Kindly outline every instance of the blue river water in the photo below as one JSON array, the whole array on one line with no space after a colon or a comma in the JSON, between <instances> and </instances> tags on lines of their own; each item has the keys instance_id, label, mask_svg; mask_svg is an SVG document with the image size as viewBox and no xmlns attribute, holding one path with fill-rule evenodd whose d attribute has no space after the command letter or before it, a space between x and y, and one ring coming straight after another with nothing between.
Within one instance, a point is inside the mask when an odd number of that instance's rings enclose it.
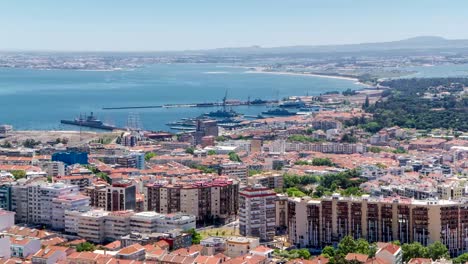
<instances>
[{"instance_id":1,"label":"blue river water","mask_svg":"<svg viewBox=\"0 0 468 264\"><path fill-rule=\"evenodd\" d=\"M130 113L138 114L144 129L155 130L170 130L166 124L187 117L195 117L207 112L215 110L217 108L174 108L111 110L102 110L103 107L110 107L212 102L221 100L227 90L229 99L247 100L247 98L275 99L293 95L317 95L329 91L342 91L349 88L358 89L363 87L349 80L336 79L308 76L301 76L249 73L243 68L224 67L216 64L156 64L132 70L110 71L44 70L0 68L0 124L12 124L16 130L68 130L77 129L77 127L59 124L61 119L73 119L83 113L94 112L102 121L121 127L125 127ZM468 66L417 67L418 73L411 77L453 76L464 76L468 75ZM234 108L238 112L249 115L256 115L265 110L264 106L244 106Z\"/></svg>"},{"instance_id":2,"label":"blue river water","mask_svg":"<svg viewBox=\"0 0 468 264\"><path fill-rule=\"evenodd\" d=\"M102 110L103 107L154 105L185 103L198 103L220 101L227 89L229 99L247 100L249 98L275 99L293 95L316 95L329 91L342 91L348 89L358 89L362 87L352 81L317 77L248 73L246 69L227 67L210 64L158 64L127 71L90 71L16 69L0 68L0 124L12 124L16 130L67 130L78 129L73 126L59 124L61 119L73 119L83 113L94 112L102 121L121 127L125 127L130 113L137 114L144 129L157 130L170 130L166 124L187 117L195 117L207 112L215 110L217 108L169 108L118 110ZM252 106L235 107L238 112L249 115L258 115L266 107Z\"/></svg>"}]
</instances>

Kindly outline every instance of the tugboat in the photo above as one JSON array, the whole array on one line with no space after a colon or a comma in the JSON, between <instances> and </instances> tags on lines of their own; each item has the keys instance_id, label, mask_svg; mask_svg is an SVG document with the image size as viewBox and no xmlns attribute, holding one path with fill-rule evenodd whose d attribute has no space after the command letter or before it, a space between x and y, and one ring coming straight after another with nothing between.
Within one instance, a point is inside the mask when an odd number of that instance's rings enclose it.
<instances>
[{"instance_id":1,"label":"tugboat","mask_svg":"<svg viewBox=\"0 0 468 264\"><path fill-rule=\"evenodd\" d=\"M76 118L73 120L61 120L60 122L63 124L74 125L84 127L94 128L104 130L112 130L117 129L117 127L107 124L104 123L93 115L93 112L88 116L83 117L81 114L80 117Z\"/></svg>"},{"instance_id":2,"label":"tugboat","mask_svg":"<svg viewBox=\"0 0 468 264\"><path fill-rule=\"evenodd\" d=\"M297 114L294 112L289 111L285 109L275 108L277 109L274 109L262 112L263 115L276 116L292 116Z\"/></svg>"}]
</instances>

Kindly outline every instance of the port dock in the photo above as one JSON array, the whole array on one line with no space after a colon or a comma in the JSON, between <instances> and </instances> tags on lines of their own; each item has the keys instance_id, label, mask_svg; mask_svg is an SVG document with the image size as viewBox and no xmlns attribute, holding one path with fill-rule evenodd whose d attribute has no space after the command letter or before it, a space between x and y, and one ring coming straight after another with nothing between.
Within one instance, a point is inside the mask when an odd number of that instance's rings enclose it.
<instances>
[{"instance_id":1,"label":"port dock","mask_svg":"<svg viewBox=\"0 0 468 264\"><path fill-rule=\"evenodd\" d=\"M238 101L230 102L228 101L224 103L222 102L195 103L171 104L158 105L138 106L129 106L107 107L103 107L102 110L114 110L135 109L170 108L179 108L204 107L202 108L211 107L217 107L226 106L230 107L243 106L261 106L265 105L278 104L278 100L260 100L259 99L252 101Z\"/></svg>"}]
</instances>

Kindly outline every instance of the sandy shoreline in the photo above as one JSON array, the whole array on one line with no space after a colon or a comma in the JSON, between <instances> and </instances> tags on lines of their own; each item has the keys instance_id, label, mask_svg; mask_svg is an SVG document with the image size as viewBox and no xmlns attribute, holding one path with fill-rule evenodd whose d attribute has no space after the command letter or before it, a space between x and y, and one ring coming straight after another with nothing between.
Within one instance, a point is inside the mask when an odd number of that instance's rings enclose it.
<instances>
[{"instance_id":1,"label":"sandy shoreline","mask_svg":"<svg viewBox=\"0 0 468 264\"><path fill-rule=\"evenodd\" d=\"M318 77L335 79L339 79L353 81L358 81L358 79L356 78L341 76L331 75L327 75L308 73L297 73L293 72L277 71L266 71L261 69L258 69L254 70L250 70L245 72L248 73L255 73L270 74L283 75L302 76Z\"/></svg>"}]
</instances>

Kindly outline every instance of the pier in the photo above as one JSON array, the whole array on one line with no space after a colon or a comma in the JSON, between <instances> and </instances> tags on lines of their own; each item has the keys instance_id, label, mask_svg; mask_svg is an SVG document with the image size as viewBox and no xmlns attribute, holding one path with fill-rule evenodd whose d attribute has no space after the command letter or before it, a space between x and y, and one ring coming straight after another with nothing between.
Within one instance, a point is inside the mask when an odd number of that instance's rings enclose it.
<instances>
[{"instance_id":1,"label":"pier","mask_svg":"<svg viewBox=\"0 0 468 264\"><path fill-rule=\"evenodd\" d=\"M137 109L172 108L180 108L203 107L219 107L224 106L223 102L211 102L207 103L192 103L170 104L159 105L139 106L129 106L107 107L103 107L102 110L116 110L133 109ZM233 107L240 106L261 106L271 104L276 104L279 102L276 100L263 100L262 103L255 103L255 101L243 101L225 102L225 106Z\"/></svg>"}]
</instances>

